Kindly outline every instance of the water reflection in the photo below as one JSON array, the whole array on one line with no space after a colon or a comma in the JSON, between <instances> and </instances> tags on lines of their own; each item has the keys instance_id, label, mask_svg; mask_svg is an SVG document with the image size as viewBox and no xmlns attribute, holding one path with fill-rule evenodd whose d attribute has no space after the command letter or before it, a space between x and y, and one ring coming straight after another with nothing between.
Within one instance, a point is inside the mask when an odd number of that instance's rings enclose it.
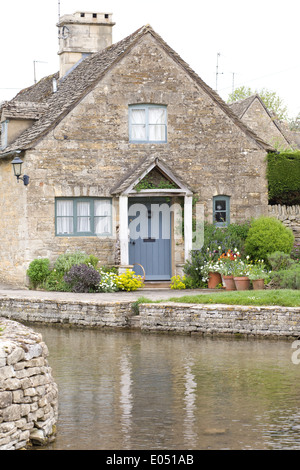
<instances>
[{"instance_id":1,"label":"water reflection","mask_svg":"<svg viewBox=\"0 0 300 470\"><path fill-rule=\"evenodd\" d=\"M184 420L184 437L187 448L195 448L197 440L197 434L195 428L195 416L196 404L195 406L196 398L196 390L197 384L195 376L192 371L192 367L193 363L188 363L184 366L185 372L184 376L185 386L185 397L184 395L185 410L186 412Z\"/></svg>"},{"instance_id":2,"label":"water reflection","mask_svg":"<svg viewBox=\"0 0 300 470\"><path fill-rule=\"evenodd\" d=\"M110 332L98 330L69 329L31 325L37 331L41 332L50 352L49 361L59 388L59 418L57 440L48 448L53 449L253 449L300 449L299 375L300 365L294 365L291 360L292 349L290 341L216 339L196 337L143 334L136 332Z\"/></svg>"},{"instance_id":3,"label":"water reflection","mask_svg":"<svg viewBox=\"0 0 300 470\"><path fill-rule=\"evenodd\" d=\"M133 403L132 388L131 367L132 361L127 349L124 349L122 356L120 359L120 396L121 418L121 427L123 435L123 446L127 448L129 444L130 438L130 432L132 424L132 413Z\"/></svg>"}]
</instances>

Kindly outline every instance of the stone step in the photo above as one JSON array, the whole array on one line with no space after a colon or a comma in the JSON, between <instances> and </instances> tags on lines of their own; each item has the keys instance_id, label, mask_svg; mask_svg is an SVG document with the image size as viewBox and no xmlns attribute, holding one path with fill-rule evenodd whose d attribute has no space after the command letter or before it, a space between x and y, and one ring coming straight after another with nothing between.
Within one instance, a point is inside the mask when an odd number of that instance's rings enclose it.
<instances>
[{"instance_id":1,"label":"stone step","mask_svg":"<svg viewBox=\"0 0 300 470\"><path fill-rule=\"evenodd\" d=\"M170 288L171 281L145 281L144 284L144 289L162 288L168 289L169 288Z\"/></svg>"}]
</instances>

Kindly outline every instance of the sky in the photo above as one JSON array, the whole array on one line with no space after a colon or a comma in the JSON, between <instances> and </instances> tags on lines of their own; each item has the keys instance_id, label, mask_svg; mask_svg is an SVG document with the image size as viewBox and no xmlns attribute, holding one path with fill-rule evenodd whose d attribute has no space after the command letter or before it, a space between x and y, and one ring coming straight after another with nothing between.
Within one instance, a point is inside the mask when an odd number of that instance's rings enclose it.
<instances>
[{"instance_id":1,"label":"sky","mask_svg":"<svg viewBox=\"0 0 300 470\"><path fill-rule=\"evenodd\" d=\"M56 72L59 68L57 23L59 15L70 14L80 11L86 11L113 14L113 20L116 24L113 28L113 42L117 42L148 23L191 67L198 75L226 101L233 89L242 86L249 87L254 91L264 88L277 94L287 108L289 118L295 118L300 112L300 85L299 21L300 7L299 0L286 0L282 3L271 0L213 0L209 2L201 0L152 0L148 2L140 0L42 0L8 0L1 5L1 22L0 31L1 51L0 102L13 98L18 91L33 84L37 80Z\"/></svg>"}]
</instances>

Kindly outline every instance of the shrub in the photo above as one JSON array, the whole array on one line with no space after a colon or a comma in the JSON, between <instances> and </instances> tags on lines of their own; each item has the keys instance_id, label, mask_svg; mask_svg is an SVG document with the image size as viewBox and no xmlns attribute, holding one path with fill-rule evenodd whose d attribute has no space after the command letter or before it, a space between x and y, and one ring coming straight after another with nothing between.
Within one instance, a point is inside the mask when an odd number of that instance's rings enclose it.
<instances>
[{"instance_id":1,"label":"shrub","mask_svg":"<svg viewBox=\"0 0 300 470\"><path fill-rule=\"evenodd\" d=\"M252 260L259 259L263 259L266 263L269 255L277 251L279 251L290 254L293 247L294 237L291 230L283 225L283 223L276 219L271 217L265 217L263 216L252 221L245 243L245 250Z\"/></svg>"},{"instance_id":2,"label":"shrub","mask_svg":"<svg viewBox=\"0 0 300 470\"><path fill-rule=\"evenodd\" d=\"M268 256L268 260L271 267L273 271L277 271L289 269L294 263L294 262L290 257L289 255L283 252L277 251Z\"/></svg>"},{"instance_id":3,"label":"shrub","mask_svg":"<svg viewBox=\"0 0 300 470\"><path fill-rule=\"evenodd\" d=\"M202 251L208 251L211 253L216 253L216 260L219 256L219 253L226 252L230 249L235 248L242 254L244 250L244 245L250 226L250 222L246 222L241 224L230 224L225 227L217 227L213 224L204 223L204 242Z\"/></svg>"},{"instance_id":4,"label":"shrub","mask_svg":"<svg viewBox=\"0 0 300 470\"><path fill-rule=\"evenodd\" d=\"M98 271L93 268L88 266L85 264L81 264L77 265L73 265L68 273L64 277L65 282L70 286L72 292L81 293L91 292L95 292L100 281L100 275Z\"/></svg>"},{"instance_id":5,"label":"shrub","mask_svg":"<svg viewBox=\"0 0 300 470\"><path fill-rule=\"evenodd\" d=\"M65 282L64 278L64 274L60 272L53 269L49 276L47 278L43 285L44 288L48 291L71 292L71 286Z\"/></svg>"},{"instance_id":6,"label":"shrub","mask_svg":"<svg viewBox=\"0 0 300 470\"><path fill-rule=\"evenodd\" d=\"M72 266L77 265L83 264L90 265L95 269L98 263L98 258L93 255L87 255L86 253L79 251L72 253L65 253L60 255L55 262L54 267L57 271L65 274L68 273Z\"/></svg>"},{"instance_id":7,"label":"shrub","mask_svg":"<svg viewBox=\"0 0 300 470\"><path fill-rule=\"evenodd\" d=\"M34 260L30 263L29 267L27 270L27 274L29 278L31 286L35 288L43 283L51 273L50 268L50 262L48 258L40 258Z\"/></svg>"},{"instance_id":8,"label":"shrub","mask_svg":"<svg viewBox=\"0 0 300 470\"><path fill-rule=\"evenodd\" d=\"M286 270L275 271L271 273L271 280L272 278L271 284L272 288L289 289L300 289L300 264L296 263Z\"/></svg>"},{"instance_id":9,"label":"shrub","mask_svg":"<svg viewBox=\"0 0 300 470\"><path fill-rule=\"evenodd\" d=\"M95 269L96 269L98 264L99 260L96 256L92 255L87 255L84 261L84 264L88 264L86 265L91 266Z\"/></svg>"},{"instance_id":10,"label":"shrub","mask_svg":"<svg viewBox=\"0 0 300 470\"><path fill-rule=\"evenodd\" d=\"M118 288L118 289L128 291L134 291L143 286L143 284L142 277L127 269L126 272L116 277L116 284Z\"/></svg>"},{"instance_id":11,"label":"shrub","mask_svg":"<svg viewBox=\"0 0 300 470\"><path fill-rule=\"evenodd\" d=\"M291 205L300 203L300 151L294 152L282 152L278 154L273 153L268 155L267 159L268 161L267 174L269 189L269 202L272 204L278 204Z\"/></svg>"}]
</instances>

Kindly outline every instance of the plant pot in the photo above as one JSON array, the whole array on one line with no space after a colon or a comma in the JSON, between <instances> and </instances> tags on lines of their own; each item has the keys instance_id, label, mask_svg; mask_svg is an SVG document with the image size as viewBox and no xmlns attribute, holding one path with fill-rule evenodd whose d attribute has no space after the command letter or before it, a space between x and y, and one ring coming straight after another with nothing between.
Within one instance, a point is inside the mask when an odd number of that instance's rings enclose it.
<instances>
[{"instance_id":1,"label":"plant pot","mask_svg":"<svg viewBox=\"0 0 300 470\"><path fill-rule=\"evenodd\" d=\"M246 276L241 276L239 277L234 277L234 281L236 286L236 290L249 290L250 286L250 279Z\"/></svg>"},{"instance_id":2,"label":"plant pot","mask_svg":"<svg viewBox=\"0 0 300 470\"><path fill-rule=\"evenodd\" d=\"M252 285L254 290L263 290L264 288L264 279L255 279L257 280L252 280Z\"/></svg>"},{"instance_id":3,"label":"plant pot","mask_svg":"<svg viewBox=\"0 0 300 470\"><path fill-rule=\"evenodd\" d=\"M218 285L222 283L222 279L220 273L215 272L211 272L209 273L208 282L208 288L212 289L217 287Z\"/></svg>"},{"instance_id":4,"label":"plant pot","mask_svg":"<svg viewBox=\"0 0 300 470\"><path fill-rule=\"evenodd\" d=\"M225 289L229 291L234 290L236 290L235 282L234 281L234 277L229 275L227 276L223 276L223 282L225 286Z\"/></svg>"}]
</instances>

